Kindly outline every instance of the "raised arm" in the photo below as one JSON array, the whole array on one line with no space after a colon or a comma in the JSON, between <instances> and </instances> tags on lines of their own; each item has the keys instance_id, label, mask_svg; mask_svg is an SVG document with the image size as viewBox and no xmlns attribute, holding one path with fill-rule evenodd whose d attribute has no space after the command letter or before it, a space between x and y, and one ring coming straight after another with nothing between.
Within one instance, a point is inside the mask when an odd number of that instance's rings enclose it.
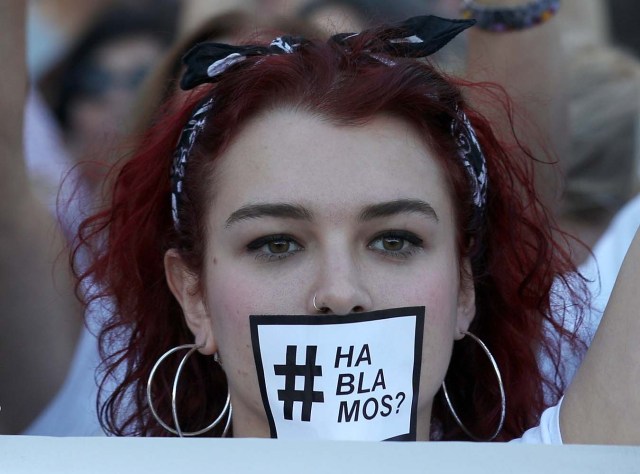
<instances>
[{"instance_id":1,"label":"raised arm","mask_svg":"<svg viewBox=\"0 0 640 474\"><path fill-rule=\"evenodd\" d=\"M3 66L3 75L0 84L0 226L3 234L0 243L0 429L0 433L18 433L33 419L55 393L64 378L72 355L81 321L79 307L75 302L65 257L55 262L63 247L63 241L48 210L35 197L31 190L23 156L23 137L24 105L27 92L27 76L25 60L25 0L4 0L0 17L0 62Z\"/></svg>"},{"instance_id":2,"label":"raised arm","mask_svg":"<svg viewBox=\"0 0 640 474\"><path fill-rule=\"evenodd\" d=\"M533 155L543 160L551 151L550 161L565 153L569 147L567 120L568 112L565 95L565 73L559 25L561 12L538 26L515 31L494 33L477 27L469 29L466 77L473 81L496 83L504 88L515 108L514 126L519 139L532 151ZM552 208L558 203L560 182L553 167L542 164L536 167L537 184L546 204ZM498 134L509 141L511 130L505 113L483 97L477 99L475 105L497 123ZM509 8L530 4L532 0L477 0L473 2L479 6Z\"/></svg>"},{"instance_id":3,"label":"raised arm","mask_svg":"<svg viewBox=\"0 0 640 474\"><path fill-rule=\"evenodd\" d=\"M561 410L561 430L564 441L568 443L603 444L640 444L640 344L640 233L639 229L626 256L596 335L581 367L566 393Z\"/></svg>"}]
</instances>

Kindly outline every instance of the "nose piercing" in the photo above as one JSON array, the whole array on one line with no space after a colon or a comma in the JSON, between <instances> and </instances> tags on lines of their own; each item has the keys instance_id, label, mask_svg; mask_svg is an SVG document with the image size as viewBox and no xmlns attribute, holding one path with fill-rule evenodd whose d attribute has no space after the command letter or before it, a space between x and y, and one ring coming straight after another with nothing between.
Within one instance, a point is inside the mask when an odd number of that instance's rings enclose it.
<instances>
[{"instance_id":1,"label":"nose piercing","mask_svg":"<svg viewBox=\"0 0 640 474\"><path fill-rule=\"evenodd\" d=\"M313 299L313 303L312 301L313 306L317 312L322 313L326 312L327 308L323 306L324 307L318 307L316 303L316 294L314 294Z\"/></svg>"}]
</instances>

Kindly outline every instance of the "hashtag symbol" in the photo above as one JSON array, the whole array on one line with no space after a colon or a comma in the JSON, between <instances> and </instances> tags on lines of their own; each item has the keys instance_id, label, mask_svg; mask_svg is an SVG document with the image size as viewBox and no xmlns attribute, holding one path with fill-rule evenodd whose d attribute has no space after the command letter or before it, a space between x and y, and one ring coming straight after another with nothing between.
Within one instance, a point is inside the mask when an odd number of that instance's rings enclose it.
<instances>
[{"instance_id":1,"label":"hashtag symbol","mask_svg":"<svg viewBox=\"0 0 640 474\"><path fill-rule=\"evenodd\" d=\"M314 390L314 384L315 376L322 376L322 366L315 365L316 361L317 346L307 346L305 365L300 365L296 364L296 360L297 346L289 345L286 351L286 361L284 365L274 365L275 374L281 376L285 376L285 388L282 390L278 390L278 400L284 402L284 418L287 420L293 420L293 408L294 402L302 402L302 408L301 421L311 421L311 410L313 402L320 403L324 403L324 396L323 392ZM295 383L298 376L304 377L304 388L301 390L295 390Z\"/></svg>"}]
</instances>

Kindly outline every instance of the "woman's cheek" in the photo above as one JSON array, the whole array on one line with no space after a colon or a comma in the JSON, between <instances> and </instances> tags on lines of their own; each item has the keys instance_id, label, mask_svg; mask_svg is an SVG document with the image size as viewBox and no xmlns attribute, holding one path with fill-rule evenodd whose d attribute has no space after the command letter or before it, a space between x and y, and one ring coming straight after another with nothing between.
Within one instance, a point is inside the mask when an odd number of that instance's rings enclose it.
<instances>
[{"instance_id":1,"label":"woman's cheek","mask_svg":"<svg viewBox=\"0 0 640 474\"><path fill-rule=\"evenodd\" d=\"M246 345L250 346L249 315L255 312L255 301L261 299L258 291L246 282L246 280L232 270L224 272L221 268L220 271L210 272L207 284L207 310L213 324L214 336L222 354L228 353Z\"/></svg>"}]
</instances>

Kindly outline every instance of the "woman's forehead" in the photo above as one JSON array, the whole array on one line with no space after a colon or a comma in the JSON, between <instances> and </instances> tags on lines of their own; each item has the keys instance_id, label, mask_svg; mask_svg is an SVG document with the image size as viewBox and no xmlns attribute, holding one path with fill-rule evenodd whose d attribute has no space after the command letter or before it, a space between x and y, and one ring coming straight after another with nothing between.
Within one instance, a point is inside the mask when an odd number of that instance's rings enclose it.
<instances>
[{"instance_id":1,"label":"woman's forehead","mask_svg":"<svg viewBox=\"0 0 640 474\"><path fill-rule=\"evenodd\" d=\"M448 213L450 207L447 187L442 170L432 152L410 124L397 118L388 116L376 116L366 123L358 125L337 125L323 118L301 110L276 110L260 115L249 122L219 159L216 174L215 207L233 212L230 208L257 202L287 202L311 207L334 206L355 210L374 203L400 199L420 199Z\"/></svg>"}]
</instances>

